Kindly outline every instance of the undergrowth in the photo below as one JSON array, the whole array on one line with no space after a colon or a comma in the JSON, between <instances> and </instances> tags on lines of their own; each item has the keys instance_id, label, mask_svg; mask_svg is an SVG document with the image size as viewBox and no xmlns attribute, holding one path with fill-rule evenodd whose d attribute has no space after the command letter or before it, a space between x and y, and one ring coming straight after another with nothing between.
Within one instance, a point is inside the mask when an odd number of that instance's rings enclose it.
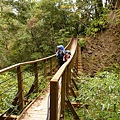
<instances>
[{"instance_id":1,"label":"undergrowth","mask_svg":"<svg viewBox=\"0 0 120 120\"><path fill-rule=\"evenodd\" d=\"M78 83L79 91L79 95L76 100L80 103L84 104L82 105L83 107L76 109L77 113L81 120L120 120L120 83L120 75L115 73L111 73L107 71L105 71L103 72L97 73L96 76L92 77L88 76L80 76L76 79L78 79L77 85ZM70 111L66 109L65 120L74 120ZM89 108L84 107L87 103L88 107Z\"/></svg>"},{"instance_id":2,"label":"undergrowth","mask_svg":"<svg viewBox=\"0 0 120 120\"><path fill-rule=\"evenodd\" d=\"M6 72L5 74L0 75L0 114L4 112L9 108L16 108L14 109L18 108L16 107L11 104L16 96L17 95L18 87L18 83L17 78L15 73L10 72ZM34 77L32 73L28 72L25 72L23 75L23 79L24 77L23 81L24 91L23 89L25 98L25 100L27 96L28 98L27 99L28 101L32 101L37 96L45 89L48 84L46 79L48 79L44 77L43 75L39 76L38 81L39 88L38 89L38 93L35 93L35 92L31 94L30 97L28 97L29 95L26 94L30 92L29 91L31 87L32 86L34 81ZM15 111L14 115L15 114L19 114L15 112L17 111Z\"/></svg>"}]
</instances>

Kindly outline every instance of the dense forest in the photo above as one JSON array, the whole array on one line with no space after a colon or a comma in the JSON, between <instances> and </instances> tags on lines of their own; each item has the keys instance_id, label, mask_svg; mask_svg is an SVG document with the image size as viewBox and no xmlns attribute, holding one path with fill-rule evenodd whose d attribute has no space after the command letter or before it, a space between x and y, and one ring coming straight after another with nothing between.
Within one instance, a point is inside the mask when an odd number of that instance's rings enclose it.
<instances>
[{"instance_id":1,"label":"dense forest","mask_svg":"<svg viewBox=\"0 0 120 120\"><path fill-rule=\"evenodd\" d=\"M82 120L119 120L120 118L120 77L120 0L0 0L0 69L19 63L26 61L34 60L45 57L51 55L55 53L56 46L60 44L66 45L71 37L78 37L78 42L81 48L82 56L83 72L80 71L75 79L76 79L79 90L79 94L76 99L71 98L71 102L75 100L80 103L82 103L82 109L76 108L77 113ZM11 97L15 96L15 92L11 92L4 95L4 99L0 101L1 105L0 112L3 112L5 106L9 108L10 106L9 101L14 99ZM25 78L27 78L25 82L26 85L32 84L34 79L30 71L26 71L25 70L26 74ZM66 108L65 116L65 120L74 120L73 116L70 110ZM14 76L14 73L7 73L0 76L1 83L12 76ZM40 84L39 86L42 90L46 85L46 84L43 76L40 76ZM14 78L10 84L6 83L6 88L9 88L9 86L14 86L16 91L17 87L15 87L16 83L16 78ZM2 91L5 86L3 85L0 91ZM31 76L29 80L28 76Z\"/></svg>"},{"instance_id":2,"label":"dense forest","mask_svg":"<svg viewBox=\"0 0 120 120\"><path fill-rule=\"evenodd\" d=\"M104 5L102 1L103 0L76 0L76 2L72 0L51 0L53 1L45 0L39 0L41 1L35 0L1 0L0 3L0 67L1 69L10 65L20 62L41 58L49 55L54 54L55 50L57 44L62 44L66 45L67 41L67 37L68 38L72 36L75 37L78 35L90 36L94 36L94 34L106 28L108 22L106 19L106 14L107 14L112 10L117 9L120 7L119 2L120 4L119 0L108 0L104 1Z\"/></svg>"}]
</instances>

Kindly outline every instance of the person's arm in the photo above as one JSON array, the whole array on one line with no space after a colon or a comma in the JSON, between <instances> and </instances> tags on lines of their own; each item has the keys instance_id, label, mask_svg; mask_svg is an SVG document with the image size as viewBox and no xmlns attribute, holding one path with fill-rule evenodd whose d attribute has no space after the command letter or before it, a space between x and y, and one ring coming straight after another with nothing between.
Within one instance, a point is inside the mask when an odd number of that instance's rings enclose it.
<instances>
[{"instance_id":1,"label":"person's arm","mask_svg":"<svg viewBox=\"0 0 120 120\"><path fill-rule=\"evenodd\" d=\"M56 53L56 56L58 56L58 50Z\"/></svg>"},{"instance_id":2,"label":"person's arm","mask_svg":"<svg viewBox=\"0 0 120 120\"><path fill-rule=\"evenodd\" d=\"M65 61L65 54L63 57L63 61Z\"/></svg>"}]
</instances>

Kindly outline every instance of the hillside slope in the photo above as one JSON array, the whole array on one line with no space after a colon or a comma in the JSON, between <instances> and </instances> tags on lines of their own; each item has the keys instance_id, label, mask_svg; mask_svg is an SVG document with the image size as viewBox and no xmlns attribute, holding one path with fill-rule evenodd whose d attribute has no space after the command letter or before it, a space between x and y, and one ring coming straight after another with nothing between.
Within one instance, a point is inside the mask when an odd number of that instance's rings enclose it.
<instances>
[{"instance_id":1,"label":"hillside slope","mask_svg":"<svg viewBox=\"0 0 120 120\"><path fill-rule=\"evenodd\" d=\"M98 71L104 70L107 67L112 67L114 65L120 66L120 19L115 13L111 12L109 15L109 21L110 19L108 26L106 30L99 33L97 33L95 38L88 38L87 36L86 41L87 41L86 46L82 51L83 69L86 74L90 74L93 75Z\"/></svg>"}]
</instances>

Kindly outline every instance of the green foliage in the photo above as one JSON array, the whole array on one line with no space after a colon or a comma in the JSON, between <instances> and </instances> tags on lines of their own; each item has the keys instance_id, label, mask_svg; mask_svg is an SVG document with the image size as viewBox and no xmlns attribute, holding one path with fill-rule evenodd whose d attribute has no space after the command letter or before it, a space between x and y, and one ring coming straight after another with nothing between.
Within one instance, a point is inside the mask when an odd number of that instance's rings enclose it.
<instances>
[{"instance_id":1,"label":"green foliage","mask_svg":"<svg viewBox=\"0 0 120 120\"><path fill-rule=\"evenodd\" d=\"M5 74L0 75L0 95L1 93L0 98L0 114L7 110L9 108L13 108L14 106L12 104L13 101L16 96L16 95L18 91L18 86L17 77L15 73L10 72L6 72ZM24 94L25 96L28 93L34 81L34 77L32 73L30 72L24 72L22 77L23 77ZM30 101L34 99L37 95L41 94L41 90L42 91L46 88L47 84L48 86L47 81L44 76L40 75L42 76L39 76L38 80L39 79L38 85L39 83L39 92L37 93L32 93L29 98L28 101ZM15 115L16 114L18 114L17 109L16 107Z\"/></svg>"},{"instance_id":2,"label":"green foliage","mask_svg":"<svg viewBox=\"0 0 120 120\"><path fill-rule=\"evenodd\" d=\"M97 120L100 119L104 120L103 119L107 120L110 119L119 120L120 118L120 101L119 103L120 97L120 84L119 79L120 81L120 76L119 74L111 73L107 71L103 71L105 72L101 72L97 73L95 77L93 78L92 78L88 76L79 76L79 80L78 84L79 88L79 95L76 100L83 104L83 108L81 108L77 109L77 112L81 119L93 120L93 119ZM85 107L85 105L88 105L88 108Z\"/></svg>"},{"instance_id":3,"label":"green foliage","mask_svg":"<svg viewBox=\"0 0 120 120\"><path fill-rule=\"evenodd\" d=\"M106 19L106 11L102 8L102 4L100 0L92 0L76 1L73 5L73 0L68 0L64 1L58 0L39 0L41 1L33 0L25 0L19 1L10 0L8 1L1 1L1 5L0 24L0 48L2 51L1 56L2 60L0 60L0 67L2 68L15 63L31 60L36 59L43 57L45 57L54 53L55 53L55 49L58 44L62 44L65 46L67 42L66 41L67 37L70 36L76 37L80 34L85 35L90 35L95 36L95 32L96 33L102 30L106 29L107 24ZM101 15L102 11L104 13Z\"/></svg>"},{"instance_id":4,"label":"green foliage","mask_svg":"<svg viewBox=\"0 0 120 120\"><path fill-rule=\"evenodd\" d=\"M86 43L86 40L83 38L81 38L78 42L78 43L80 46L81 47L85 47Z\"/></svg>"},{"instance_id":5,"label":"green foliage","mask_svg":"<svg viewBox=\"0 0 120 120\"><path fill-rule=\"evenodd\" d=\"M106 67L106 70L114 73L120 74L120 65L119 64L115 64L114 62L114 64L108 67Z\"/></svg>"},{"instance_id":6,"label":"green foliage","mask_svg":"<svg viewBox=\"0 0 120 120\"><path fill-rule=\"evenodd\" d=\"M64 120L74 120L74 116L73 116L71 111L69 110L71 109L66 109L65 112L65 116Z\"/></svg>"},{"instance_id":7,"label":"green foliage","mask_svg":"<svg viewBox=\"0 0 120 120\"><path fill-rule=\"evenodd\" d=\"M35 60L36 59L42 58L41 53L37 52L31 54L31 59Z\"/></svg>"},{"instance_id":8,"label":"green foliage","mask_svg":"<svg viewBox=\"0 0 120 120\"><path fill-rule=\"evenodd\" d=\"M90 22L90 26L89 27L86 31L86 35L91 36L95 36L96 33L100 31L102 31L106 29L107 25L106 17L105 16L101 16L99 19L95 19Z\"/></svg>"},{"instance_id":9,"label":"green foliage","mask_svg":"<svg viewBox=\"0 0 120 120\"><path fill-rule=\"evenodd\" d=\"M12 106L11 104L14 98L16 93L17 93L17 86L16 88L17 83L16 78L12 77L12 79L10 79L12 75L13 77L14 75L10 73L6 73L2 75L0 75L0 84L1 82L0 89L0 93L3 93L1 97L0 95L0 113L9 108L9 107L13 107ZM4 82L4 81L8 81L9 82ZM9 92L8 90L9 88Z\"/></svg>"}]
</instances>

